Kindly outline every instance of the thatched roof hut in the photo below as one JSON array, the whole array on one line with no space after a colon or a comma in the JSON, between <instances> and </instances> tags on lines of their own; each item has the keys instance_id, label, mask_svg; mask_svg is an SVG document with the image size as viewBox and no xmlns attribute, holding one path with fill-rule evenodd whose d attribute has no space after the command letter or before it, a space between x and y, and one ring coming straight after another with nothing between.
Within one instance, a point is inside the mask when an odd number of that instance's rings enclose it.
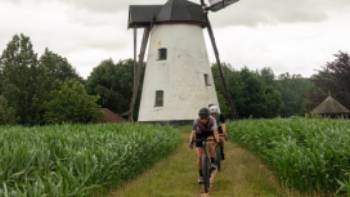
<instances>
[{"instance_id":1,"label":"thatched roof hut","mask_svg":"<svg viewBox=\"0 0 350 197\"><path fill-rule=\"evenodd\" d=\"M348 109L335 99L331 96L328 96L326 99L313 110L311 112L312 115L327 117L335 118L338 117L350 117L350 110Z\"/></svg>"}]
</instances>

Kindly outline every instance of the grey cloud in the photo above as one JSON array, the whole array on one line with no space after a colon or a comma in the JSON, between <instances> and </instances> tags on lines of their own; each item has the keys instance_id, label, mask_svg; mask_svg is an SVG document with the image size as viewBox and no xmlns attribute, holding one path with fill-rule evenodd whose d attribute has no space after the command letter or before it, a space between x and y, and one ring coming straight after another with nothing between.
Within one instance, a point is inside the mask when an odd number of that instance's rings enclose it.
<instances>
[{"instance_id":1,"label":"grey cloud","mask_svg":"<svg viewBox=\"0 0 350 197\"><path fill-rule=\"evenodd\" d=\"M227 8L219 13L213 13L212 18L216 25L220 26L235 25L239 25L254 26L260 24L290 23L301 22L317 22L326 20L330 12L343 12L350 9L350 1L346 0L242 0L235 5Z\"/></svg>"},{"instance_id":2,"label":"grey cloud","mask_svg":"<svg viewBox=\"0 0 350 197\"><path fill-rule=\"evenodd\" d=\"M127 10L129 6L129 5L134 4L160 4L166 1L158 0L150 0L146 1L142 0L63 0L71 4L80 8L83 8L99 12L117 12L123 10Z\"/></svg>"},{"instance_id":3,"label":"grey cloud","mask_svg":"<svg viewBox=\"0 0 350 197\"><path fill-rule=\"evenodd\" d=\"M267 24L305 22L317 22L326 20L330 12L344 12L345 10L350 11L350 0L241 0L238 3L220 12L214 13L211 16L215 25L218 26L243 25L248 26L254 26L258 24ZM85 10L89 12L96 12L99 14L114 14L122 12L126 14L122 19L126 21L128 6L132 4L161 4L166 2L166 0L87 0L60 0L60 2L64 2L81 10ZM20 1L25 2L25 0L3 0L15 2ZM30 0L33 1L59 1L57 0ZM94 23L95 19L91 19L91 24ZM191 0L195 2L199 2L199 0Z\"/></svg>"},{"instance_id":4,"label":"grey cloud","mask_svg":"<svg viewBox=\"0 0 350 197\"><path fill-rule=\"evenodd\" d=\"M13 4L0 4L0 23L2 26L0 33L0 49L4 48L11 36L17 33L23 33L32 37L33 41L36 41L34 45L41 49L47 47L59 50L61 53L66 54L79 50L87 48L96 48L106 50L117 50L125 48L129 44L127 40L129 35L125 34L126 28L126 21L125 28L122 28L119 15L113 16L106 14L102 14L92 13L74 9L67 8L58 4L47 3L42 4L15 5ZM5 16L12 19L10 21L1 16ZM23 18L27 19L23 23Z\"/></svg>"},{"instance_id":5,"label":"grey cloud","mask_svg":"<svg viewBox=\"0 0 350 197\"><path fill-rule=\"evenodd\" d=\"M328 18L328 13L334 11L344 11L345 9L350 7L350 0L241 0L240 2L220 12L211 14L216 26L244 25L247 26L254 26L258 24L267 23L271 24L278 23L311 22L317 22L325 20ZM117 12L122 11L127 12L128 6L131 4L158 4L165 3L167 0L147 0L149 1L141 0L63 0L70 4L80 8L86 9L97 12ZM191 1L199 2L199 0L193 0Z\"/></svg>"}]
</instances>

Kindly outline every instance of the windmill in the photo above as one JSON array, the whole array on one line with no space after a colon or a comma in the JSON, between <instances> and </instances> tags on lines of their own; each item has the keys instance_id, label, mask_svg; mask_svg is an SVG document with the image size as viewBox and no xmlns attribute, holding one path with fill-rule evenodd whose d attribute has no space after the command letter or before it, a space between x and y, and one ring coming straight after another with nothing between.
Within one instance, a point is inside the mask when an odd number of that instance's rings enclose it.
<instances>
[{"instance_id":1,"label":"windmill","mask_svg":"<svg viewBox=\"0 0 350 197\"><path fill-rule=\"evenodd\" d=\"M201 0L200 4L185 0L169 0L163 5L131 5L129 11L129 18L128 27L133 29L134 35L134 82L132 99L130 104L129 119L132 120L134 115L134 111L140 87L140 83L146 50L149 42L147 65L145 67L144 83L142 91L139 115L138 120L142 122L176 122L191 121L196 115L198 109L209 104L214 104L218 105L218 102L204 38L203 29L207 28L219 70L223 91L229 103L232 114L236 115L235 105L231 95L227 89L222 66L212 27L208 15L212 11L214 12L219 11L240 0ZM139 28L144 28L143 36L138 57L137 56L138 51L137 34Z\"/></svg>"}]
</instances>

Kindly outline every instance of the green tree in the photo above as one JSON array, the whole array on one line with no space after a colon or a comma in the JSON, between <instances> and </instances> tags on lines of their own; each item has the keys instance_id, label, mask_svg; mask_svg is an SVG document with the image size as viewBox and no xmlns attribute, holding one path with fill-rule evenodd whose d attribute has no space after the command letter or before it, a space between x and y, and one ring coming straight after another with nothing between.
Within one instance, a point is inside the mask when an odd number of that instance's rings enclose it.
<instances>
[{"instance_id":1,"label":"green tree","mask_svg":"<svg viewBox=\"0 0 350 197\"><path fill-rule=\"evenodd\" d=\"M268 68L263 69L259 72L250 71L248 68L244 68L240 71L233 70L229 64L223 64L225 79L227 82L229 91L233 96L240 118L247 118L251 117L258 118L269 118L278 116L279 114L281 103L281 97L280 93L277 88L275 80L275 76L272 70ZM220 80L219 82L218 68L214 65L212 68L216 87L218 91L218 95L221 107L223 112L227 113L227 109L225 108L227 101L219 95L223 95ZM230 114L226 114L224 114L231 118Z\"/></svg>"},{"instance_id":2,"label":"green tree","mask_svg":"<svg viewBox=\"0 0 350 197\"><path fill-rule=\"evenodd\" d=\"M312 84L310 80L306 78L304 78L300 75L290 75L289 73L285 73L280 75L278 81L277 80L278 85L278 88L281 94L282 98L281 116L286 117L297 115L303 116L307 111L306 107L308 104L308 102L306 98L307 93L313 88Z\"/></svg>"},{"instance_id":3,"label":"green tree","mask_svg":"<svg viewBox=\"0 0 350 197\"><path fill-rule=\"evenodd\" d=\"M62 123L66 122L73 123L86 123L96 121L100 116L99 107L96 103L99 97L88 95L84 86L81 82L72 80L69 81L65 81L57 90L54 90L51 94L51 100L47 104L46 121L49 123Z\"/></svg>"},{"instance_id":4,"label":"green tree","mask_svg":"<svg viewBox=\"0 0 350 197\"><path fill-rule=\"evenodd\" d=\"M245 118L252 117L256 118L260 118L261 114L264 110L265 109L264 104L263 89L263 85L259 79L257 74L252 72L247 69L249 68L243 68L240 74L240 79L242 82L242 87L240 92L238 92L236 97L238 112L239 110L240 117Z\"/></svg>"},{"instance_id":5,"label":"green tree","mask_svg":"<svg viewBox=\"0 0 350 197\"><path fill-rule=\"evenodd\" d=\"M129 59L128 60L120 61L116 64L110 59L102 62L96 67L88 78L87 82L87 86L89 93L99 95L100 97L98 104L113 111L121 114L128 111L131 98L132 94L133 80L133 60ZM135 111L138 111L138 107L136 107ZM142 79L141 81L141 88L142 86Z\"/></svg>"},{"instance_id":6,"label":"green tree","mask_svg":"<svg viewBox=\"0 0 350 197\"><path fill-rule=\"evenodd\" d=\"M266 85L270 86L274 86L277 85L273 82L275 82L275 75L272 69L270 68L263 68L259 73L261 77L261 78Z\"/></svg>"},{"instance_id":7,"label":"green tree","mask_svg":"<svg viewBox=\"0 0 350 197\"><path fill-rule=\"evenodd\" d=\"M315 86L316 87L309 92L308 97L311 103L309 109L313 108L321 102L329 93L347 107L350 108L350 54L340 51L339 53L334 55L336 59L332 62L327 63L325 67L312 77L312 81Z\"/></svg>"},{"instance_id":8,"label":"green tree","mask_svg":"<svg viewBox=\"0 0 350 197\"><path fill-rule=\"evenodd\" d=\"M64 58L57 54L52 52L46 48L44 54L40 57L37 76L38 81L37 88L37 96L39 100L42 105L40 105L40 123L45 123L43 117L47 110L45 104L50 98L50 92L57 89L66 81L71 80L75 80L83 82L83 80L76 72L72 65L68 62L66 58Z\"/></svg>"},{"instance_id":9,"label":"green tree","mask_svg":"<svg viewBox=\"0 0 350 197\"><path fill-rule=\"evenodd\" d=\"M264 103L265 110L261 112L261 116L265 118L270 118L275 117L280 115L280 112L282 103L281 94L278 88L278 86L276 82L276 78L274 73L272 69L270 68L264 68L258 73L258 78L259 76L260 80L263 85L263 91Z\"/></svg>"},{"instance_id":10,"label":"green tree","mask_svg":"<svg viewBox=\"0 0 350 197\"><path fill-rule=\"evenodd\" d=\"M22 35L15 35L1 55L0 60L1 70L0 68L2 84L1 82L0 87L3 96L8 100L9 106L15 108L20 123L25 124L33 124L38 120L39 116L38 105L40 105L36 94L37 76L37 54L34 53L32 44L29 37Z\"/></svg>"},{"instance_id":11,"label":"green tree","mask_svg":"<svg viewBox=\"0 0 350 197\"><path fill-rule=\"evenodd\" d=\"M44 54L40 57L39 66L38 68L43 76L41 76L42 78L41 83L45 82L44 83L46 89L54 89L59 86L64 82L68 80L76 80L82 82L83 82L83 79L78 75L76 71L73 67L68 61L67 59L53 52L46 48Z\"/></svg>"},{"instance_id":12,"label":"green tree","mask_svg":"<svg viewBox=\"0 0 350 197\"><path fill-rule=\"evenodd\" d=\"M237 94L240 90L241 86L241 82L239 79L239 74L237 71L233 70L231 65L229 64L223 63L222 65L224 73L224 77L231 95L233 96L234 101L236 101L237 95ZM218 67L215 63L212 67L212 71L216 89L217 91L218 98L221 111L227 118L233 118L232 114L231 114L228 102L225 97L224 94L221 81L220 78L219 69Z\"/></svg>"},{"instance_id":13,"label":"green tree","mask_svg":"<svg viewBox=\"0 0 350 197\"><path fill-rule=\"evenodd\" d=\"M11 108L13 107L8 106L8 102L5 97L4 97L0 95L0 125L3 124L12 124L16 123L17 117L16 119L15 109Z\"/></svg>"}]
</instances>

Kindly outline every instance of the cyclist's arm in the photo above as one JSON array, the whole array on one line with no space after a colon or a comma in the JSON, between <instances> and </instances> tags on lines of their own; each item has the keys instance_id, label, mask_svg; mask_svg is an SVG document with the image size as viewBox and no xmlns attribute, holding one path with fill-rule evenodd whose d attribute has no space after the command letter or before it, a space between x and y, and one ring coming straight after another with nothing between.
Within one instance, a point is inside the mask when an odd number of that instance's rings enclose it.
<instances>
[{"instance_id":1,"label":"cyclist's arm","mask_svg":"<svg viewBox=\"0 0 350 197\"><path fill-rule=\"evenodd\" d=\"M213 117L210 117L213 122L213 124L211 128L212 132L213 130L214 137L217 143L218 141L219 143L219 138L220 140L219 135L218 128L219 130L217 122Z\"/></svg>"},{"instance_id":2,"label":"cyclist's arm","mask_svg":"<svg viewBox=\"0 0 350 197\"><path fill-rule=\"evenodd\" d=\"M192 130L191 134L190 135L189 142L191 145L194 141L196 137L195 130Z\"/></svg>"},{"instance_id":3,"label":"cyclist's arm","mask_svg":"<svg viewBox=\"0 0 350 197\"><path fill-rule=\"evenodd\" d=\"M228 136L226 124L224 123L222 124L221 125L221 126L223 130L224 135L227 137Z\"/></svg>"},{"instance_id":4,"label":"cyclist's arm","mask_svg":"<svg viewBox=\"0 0 350 197\"><path fill-rule=\"evenodd\" d=\"M193 143L196 138L196 131L197 123L196 119L193 123L192 130L189 141L190 144L194 144Z\"/></svg>"},{"instance_id":5,"label":"cyclist's arm","mask_svg":"<svg viewBox=\"0 0 350 197\"><path fill-rule=\"evenodd\" d=\"M218 128L215 128L214 131L214 135L216 142L219 142L219 138L220 140L219 135Z\"/></svg>"},{"instance_id":6,"label":"cyclist's arm","mask_svg":"<svg viewBox=\"0 0 350 197\"><path fill-rule=\"evenodd\" d=\"M225 137L228 137L227 129L226 124L226 117L222 114L220 114L221 128L222 126L223 132Z\"/></svg>"}]
</instances>

